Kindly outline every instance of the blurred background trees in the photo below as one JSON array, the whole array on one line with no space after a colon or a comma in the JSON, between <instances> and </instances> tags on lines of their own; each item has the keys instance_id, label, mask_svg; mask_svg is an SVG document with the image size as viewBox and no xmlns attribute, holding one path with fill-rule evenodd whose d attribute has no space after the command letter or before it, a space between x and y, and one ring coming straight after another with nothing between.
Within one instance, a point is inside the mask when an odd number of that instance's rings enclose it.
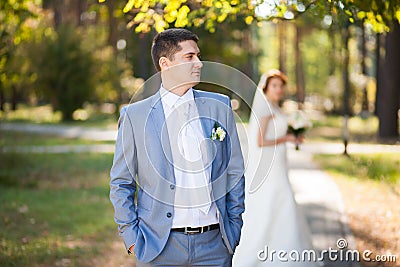
<instances>
[{"instance_id":1,"label":"blurred background trees","mask_svg":"<svg viewBox=\"0 0 400 267\"><path fill-rule=\"evenodd\" d=\"M6 101L12 103L12 109L16 108L18 103L41 104L50 103L54 111L61 111L63 120L72 120L74 111L81 107L86 102L100 107L102 103L113 103L117 105L128 102L133 89L139 87L133 74L132 65L125 57L124 48L118 49L117 43L126 30L126 22L123 18L122 13L123 1L119 1L120 7L114 5L101 5L96 1L80 1L76 0L64 1L58 0L50 1L9 0L1 2L0 16L1 24L1 42L7 44L1 49L0 60L0 100L2 111Z\"/></svg>"},{"instance_id":2,"label":"blurred background trees","mask_svg":"<svg viewBox=\"0 0 400 267\"><path fill-rule=\"evenodd\" d=\"M351 116L357 114L364 117L377 115L379 119L379 136L383 139L399 139L398 111L400 107L400 80L398 63L400 59L400 4L397 0L381 1L372 0L282 1L186 1L98 0L4 0L0 4L0 110L5 111L18 108L18 103L37 104L51 104L54 110L62 111L64 121L74 119L74 111L89 104L100 110L104 103L111 103L115 108L111 110L117 114L121 104L128 103L133 95L137 99L145 97L148 93L141 88L142 82L155 74L150 55L151 40L155 33L169 27L186 27L198 33L204 60L224 63L240 70L257 82L261 74L271 68L280 68L289 75L288 97L300 103L300 107L312 106L324 112Z\"/></svg>"},{"instance_id":3,"label":"blurred background trees","mask_svg":"<svg viewBox=\"0 0 400 267\"><path fill-rule=\"evenodd\" d=\"M382 139L399 137L398 111L400 106L400 83L391 76L396 67L399 58L393 45L399 46L399 41L395 38L400 19L400 2L393 0L388 1L364 0L291 1L287 0L281 1L270 0L253 2L245 1L169 1L166 5L161 1L150 2L137 0L129 0L123 11L132 15L132 19L129 24L138 32L148 32L152 27L159 31L171 26L178 27L198 27L203 26L211 32L216 32L219 23L229 23L241 19L250 25L255 21L260 27L260 21L271 21L276 24L277 34L274 38L278 40L278 62L277 67L295 77L295 94L299 103L304 103L306 94L306 87L312 89L312 79L318 79L321 66L329 66L329 77L322 78L329 86L336 99L340 98L340 112L346 116L359 113L365 116L370 112L375 112L379 119L379 135ZM332 47L318 58L318 63L312 74L308 75L306 68L309 62L304 62L304 57L319 47L311 46L301 49L302 43L306 42L304 36L322 27L329 37L329 41ZM378 103L388 103L390 107L377 105L375 110L373 101L369 108L368 91L368 86L375 89L374 97ZM382 56L380 34L389 30L393 30L386 35L386 55ZM332 102L327 101L326 104L332 107L333 111L338 111L336 100ZM294 33L289 41L289 24L294 24ZM294 44L294 54L288 56L289 44ZM294 61L294 71L289 70L289 65ZM367 42L376 44L372 49ZM324 85L320 90L328 89ZM374 48L376 52L371 53ZM371 85L374 81L375 87Z\"/></svg>"},{"instance_id":4,"label":"blurred background trees","mask_svg":"<svg viewBox=\"0 0 400 267\"><path fill-rule=\"evenodd\" d=\"M82 40L73 26L66 24L61 24L56 33L43 37L41 41L36 44L32 44L31 49L27 50L32 63L32 70L36 75L35 85L40 89L40 93L50 101L52 107L54 111L61 110L64 120L73 120L72 114L76 109L81 108L84 102L92 100L94 95L93 84L94 62L91 50L85 51L81 44Z\"/></svg>"}]
</instances>

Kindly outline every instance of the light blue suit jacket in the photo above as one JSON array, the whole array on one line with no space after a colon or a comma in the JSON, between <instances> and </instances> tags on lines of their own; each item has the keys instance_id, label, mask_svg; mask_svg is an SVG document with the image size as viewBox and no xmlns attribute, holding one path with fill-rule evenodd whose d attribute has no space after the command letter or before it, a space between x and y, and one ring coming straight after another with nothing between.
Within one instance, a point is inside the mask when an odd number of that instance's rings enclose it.
<instances>
[{"instance_id":1,"label":"light blue suit jacket","mask_svg":"<svg viewBox=\"0 0 400 267\"><path fill-rule=\"evenodd\" d=\"M110 198L115 210L115 220L127 248L133 244L136 257L142 262L149 262L159 255L165 246L171 230L174 210L175 179L170 147L161 98L159 92L144 100L128 105L121 110L121 114L113 164L110 174ZM244 165L235 122L228 97L220 94L194 90L194 97L208 145L208 150L212 159L211 175L213 196L217 207L220 226L223 240L232 255L239 241L242 224L242 214L244 210ZM216 121L226 132L226 138L222 141L209 139Z\"/></svg>"}]
</instances>

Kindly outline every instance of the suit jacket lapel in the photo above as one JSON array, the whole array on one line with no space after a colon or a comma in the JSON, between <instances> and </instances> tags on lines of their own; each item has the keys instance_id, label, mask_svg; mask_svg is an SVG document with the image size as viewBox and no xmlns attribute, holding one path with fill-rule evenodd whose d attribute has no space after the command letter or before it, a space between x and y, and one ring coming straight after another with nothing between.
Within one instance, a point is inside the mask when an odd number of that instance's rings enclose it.
<instances>
[{"instance_id":1,"label":"suit jacket lapel","mask_svg":"<svg viewBox=\"0 0 400 267\"><path fill-rule=\"evenodd\" d=\"M169 165L169 171L170 169L169 175L165 175L164 177L171 177L171 180L174 180L174 168L172 162L172 154L166 122L165 115L162 103L161 98L160 92L157 92L154 96L153 94L152 109L150 115L154 129L155 129L161 145L160 150L163 153L160 155L164 154Z\"/></svg>"},{"instance_id":2,"label":"suit jacket lapel","mask_svg":"<svg viewBox=\"0 0 400 267\"><path fill-rule=\"evenodd\" d=\"M210 137L213 125L213 122L209 105L207 105L207 102L205 97L201 97L199 92L195 90L193 90L194 97L195 101L197 107L201 122L204 135L206 138Z\"/></svg>"},{"instance_id":3,"label":"suit jacket lapel","mask_svg":"<svg viewBox=\"0 0 400 267\"><path fill-rule=\"evenodd\" d=\"M210 104L206 97L202 97L198 91L194 90L194 96L196 104L200 118L205 138L206 138L207 142L205 142L206 146L207 160L205 161L209 162L209 160L213 159L211 166L211 180L214 181L217 177L216 173L215 175L215 170L219 168L215 166L218 163L215 159L219 157L214 153L219 153L214 149L216 148L213 142L210 137L211 135L212 129L214 126L215 121L215 117L211 113L211 109Z\"/></svg>"}]
</instances>

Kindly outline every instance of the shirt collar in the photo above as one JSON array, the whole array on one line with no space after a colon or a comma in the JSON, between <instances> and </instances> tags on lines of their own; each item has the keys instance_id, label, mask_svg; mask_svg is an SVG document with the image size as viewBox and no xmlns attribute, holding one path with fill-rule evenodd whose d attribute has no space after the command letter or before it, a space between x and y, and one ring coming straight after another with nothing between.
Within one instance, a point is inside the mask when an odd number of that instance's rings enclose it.
<instances>
[{"instance_id":1,"label":"shirt collar","mask_svg":"<svg viewBox=\"0 0 400 267\"><path fill-rule=\"evenodd\" d=\"M181 100L182 103L188 101L193 101L194 99L193 89L191 87L184 95L180 96L179 96L167 90L161 85L160 92L162 102L166 104L171 108L176 104L178 100Z\"/></svg>"}]
</instances>

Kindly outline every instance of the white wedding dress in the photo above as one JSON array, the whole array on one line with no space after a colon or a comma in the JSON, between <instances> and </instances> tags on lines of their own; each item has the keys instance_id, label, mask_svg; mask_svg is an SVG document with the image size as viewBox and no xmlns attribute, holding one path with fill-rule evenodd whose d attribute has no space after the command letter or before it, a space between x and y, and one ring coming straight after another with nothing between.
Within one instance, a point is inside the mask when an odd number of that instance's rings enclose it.
<instances>
[{"instance_id":1,"label":"white wedding dress","mask_svg":"<svg viewBox=\"0 0 400 267\"><path fill-rule=\"evenodd\" d=\"M280 266L318 266L315 262L301 261L301 255L304 250L312 249L310 233L305 218L299 211L288 178L288 172L285 143L261 148L257 144L257 136L260 118L271 115L274 117L269 122L265 136L266 140L273 140L285 135L287 131L287 121L286 117L279 108L269 104L261 90L257 89L253 103L252 112L248 128L248 143L249 147L245 177L246 177L245 211L243 215L244 224L242 229L241 240L233 258L233 267ZM286 253L278 255L280 249Z\"/></svg>"}]
</instances>

